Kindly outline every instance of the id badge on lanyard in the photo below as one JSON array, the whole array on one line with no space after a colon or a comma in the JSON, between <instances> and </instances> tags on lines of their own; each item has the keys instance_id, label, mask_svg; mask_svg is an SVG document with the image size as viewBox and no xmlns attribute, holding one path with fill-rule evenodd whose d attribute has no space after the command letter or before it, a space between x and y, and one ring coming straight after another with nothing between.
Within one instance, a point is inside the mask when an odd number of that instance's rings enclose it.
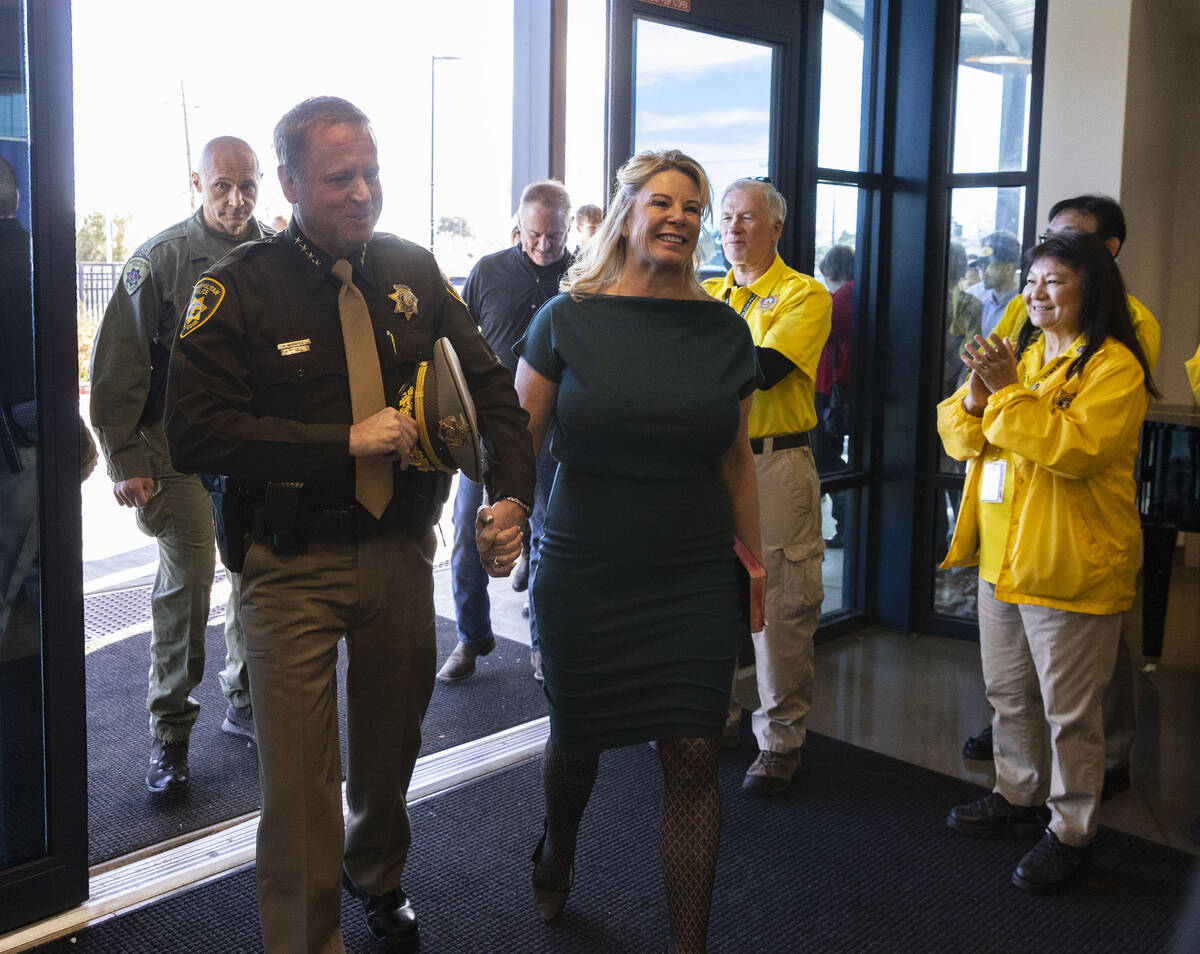
<instances>
[{"instance_id":1,"label":"id badge on lanyard","mask_svg":"<svg viewBox=\"0 0 1200 954\"><path fill-rule=\"evenodd\" d=\"M980 491L980 502L997 503L1003 503L1003 498L1007 460L1001 458L984 461L982 468Z\"/></svg>"}]
</instances>

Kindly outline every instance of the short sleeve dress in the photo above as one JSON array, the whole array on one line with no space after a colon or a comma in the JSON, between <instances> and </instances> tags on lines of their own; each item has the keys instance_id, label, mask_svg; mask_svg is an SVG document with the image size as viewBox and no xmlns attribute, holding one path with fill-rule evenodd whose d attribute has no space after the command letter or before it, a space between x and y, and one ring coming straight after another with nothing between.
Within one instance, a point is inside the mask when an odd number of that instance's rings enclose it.
<instances>
[{"instance_id":1,"label":"short sleeve dress","mask_svg":"<svg viewBox=\"0 0 1200 954\"><path fill-rule=\"evenodd\" d=\"M576 300L561 294L543 306L514 350L538 373L558 384L552 454L559 464L542 532L540 561L532 586L553 744L566 750L598 749L674 737L704 737L719 734L726 715L736 657L747 628L741 604L739 568L734 554L731 506L722 471L724 455L738 432L740 399L754 391L759 373L749 327L721 302L599 296Z\"/></svg>"}]
</instances>

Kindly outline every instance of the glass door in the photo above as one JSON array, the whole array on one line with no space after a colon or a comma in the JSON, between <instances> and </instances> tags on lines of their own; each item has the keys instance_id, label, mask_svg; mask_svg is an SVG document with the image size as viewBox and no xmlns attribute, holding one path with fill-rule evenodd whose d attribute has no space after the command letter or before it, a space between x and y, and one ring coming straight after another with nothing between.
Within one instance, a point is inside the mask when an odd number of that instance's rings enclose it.
<instances>
[{"instance_id":1,"label":"glass door","mask_svg":"<svg viewBox=\"0 0 1200 954\"><path fill-rule=\"evenodd\" d=\"M716 201L730 181L743 177L768 176L789 199L804 187L799 155L805 3L780 4L766 0L614 0L610 5L607 114L608 146L607 182L628 156L646 149L677 148L701 162L711 179ZM707 236L712 240L709 266L715 271L725 270L713 222ZM779 245L786 259L792 250L791 221Z\"/></svg>"},{"instance_id":2,"label":"glass door","mask_svg":"<svg viewBox=\"0 0 1200 954\"><path fill-rule=\"evenodd\" d=\"M0 323L0 550L0 932L56 913L82 901L87 896L79 543L79 482L81 451L75 387L74 287L68 270L73 257L72 173L70 151L61 145L70 142L69 8L66 0L26 4L25 0L0 1Z\"/></svg>"}]
</instances>

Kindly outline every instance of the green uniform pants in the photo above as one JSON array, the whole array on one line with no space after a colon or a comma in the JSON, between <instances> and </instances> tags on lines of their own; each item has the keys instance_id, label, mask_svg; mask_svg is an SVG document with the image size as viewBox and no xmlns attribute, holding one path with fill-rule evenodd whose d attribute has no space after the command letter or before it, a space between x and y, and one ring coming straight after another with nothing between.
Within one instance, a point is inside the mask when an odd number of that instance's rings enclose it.
<instances>
[{"instance_id":1,"label":"green uniform pants","mask_svg":"<svg viewBox=\"0 0 1200 954\"><path fill-rule=\"evenodd\" d=\"M215 558L215 541L210 498L197 476L178 473L169 467L162 430L144 430L159 461L154 496L135 514L140 529L157 540L159 564L151 595L152 625L147 703L151 736L165 740L187 741L200 708L190 693L201 680L205 663L205 639ZM237 609L237 588L231 592L226 618L227 665L219 680L229 703L245 706L249 701L244 645Z\"/></svg>"}]
</instances>

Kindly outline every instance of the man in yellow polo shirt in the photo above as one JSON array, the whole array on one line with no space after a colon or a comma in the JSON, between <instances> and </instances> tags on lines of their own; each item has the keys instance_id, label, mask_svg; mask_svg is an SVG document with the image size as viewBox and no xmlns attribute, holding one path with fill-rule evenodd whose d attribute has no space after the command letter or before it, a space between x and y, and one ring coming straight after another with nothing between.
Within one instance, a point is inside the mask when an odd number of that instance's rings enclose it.
<instances>
[{"instance_id":1,"label":"man in yellow polo shirt","mask_svg":"<svg viewBox=\"0 0 1200 954\"><path fill-rule=\"evenodd\" d=\"M748 427L757 470L764 562L767 571L766 630L753 635L760 706L753 714L753 727L760 751L744 778L743 788L755 794L776 795L786 790L799 766L807 715L813 699L813 639L824 594L821 573L824 545L820 530L820 485L808 434L816 425L814 382L822 350L830 333L832 298L821 283L786 266L775 249L786 217L786 201L769 181L741 178L730 185L722 196L720 230L724 254L733 267L725 278L706 281L704 289L736 310L749 324L764 377L754 398ZM741 707L734 698L726 736L736 740Z\"/></svg>"},{"instance_id":2,"label":"man in yellow polo shirt","mask_svg":"<svg viewBox=\"0 0 1200 954\"><path fill-rule=\"evenodd\" d=\"M1111 797L1130 786L1130 752L1136 732L1136 685L1131 644L1140 651L1141 629L1141 588L1139 582L1137 603L1122 615L1121 636L1113 675L1103 700L1103 709L1106 749L1104 798ZM1047 230L1038 238L1065 231L1094 234L1102 239L1114 258L1118 257L1126 237L1126 224L1122 209L1115 200L1100 194L1086 194L1058 201L1050 209ZM1160 326L1149 310L1132 295L1126 296L1136 334L1151 371L1156 367L1160 349ZM1023 296L1018 294L1009 304L993 332L1015 342L1028 317ZM990 725L964 742L963 755L969 758L992 759Z\"/></svg>"}]
</instances>

